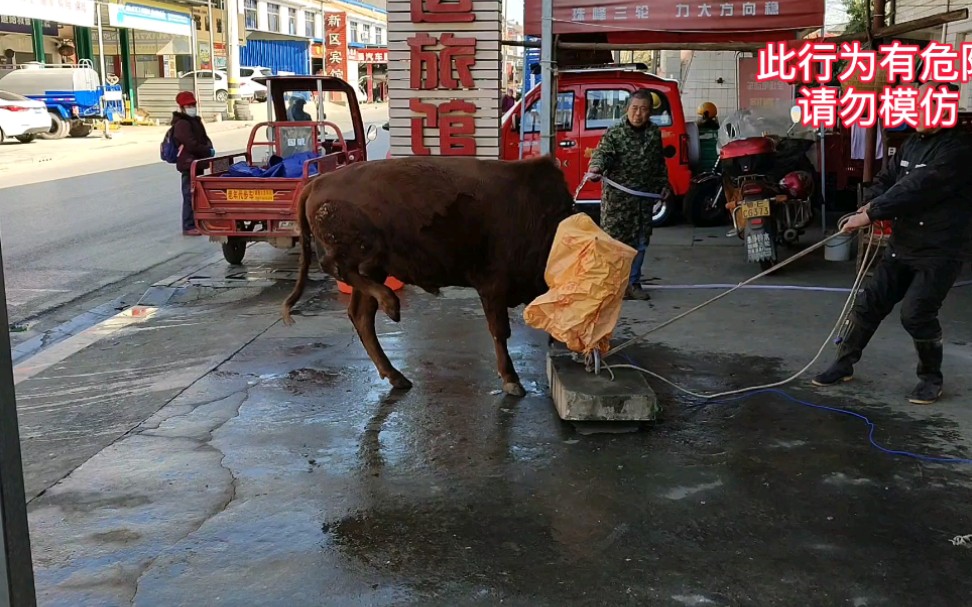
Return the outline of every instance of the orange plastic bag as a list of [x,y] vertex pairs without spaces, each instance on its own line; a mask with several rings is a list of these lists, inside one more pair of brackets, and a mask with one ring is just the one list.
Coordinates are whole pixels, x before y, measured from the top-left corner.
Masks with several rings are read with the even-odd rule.
[[636,250],[610,237],[586,214],[578,213],[562,221],[558,227],[545,271],[545,280],[550,290],[527,305],[524,311],[524,319],[529,326],[543,330],[575,352],[588,354],[597,349],[604,353],[608,351],[612,333],[619,319],[623,298]]

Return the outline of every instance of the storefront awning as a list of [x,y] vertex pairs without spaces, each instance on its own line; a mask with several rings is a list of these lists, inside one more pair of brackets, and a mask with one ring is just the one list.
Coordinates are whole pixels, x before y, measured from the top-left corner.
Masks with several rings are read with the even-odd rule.
[[7,16],[27,18],[64,24],[90,27],[95,25],[95,0],[73,0],[69,2],[37,2],[33,0],[3,0],[2,7],[2,14]]
[[[566,42],[574,35],[596,35],[603,41],[616,44],[645,42],[662,43],[692,42],[696,43],[763,42],[794,39],[799,31],[821,27],[824,21],[825,0],[553,0],[553,33]],[[525,0],[525,34],[540,36],[542,0]]]

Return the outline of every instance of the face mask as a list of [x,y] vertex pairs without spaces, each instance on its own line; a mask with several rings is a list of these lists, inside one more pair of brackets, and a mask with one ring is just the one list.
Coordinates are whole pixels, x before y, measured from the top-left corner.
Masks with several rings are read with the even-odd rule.
[[195,107],[187,107],[189,108],[185,108],[185,112],[188,116],[192,117],[196,117],[197,115],[197,108]]

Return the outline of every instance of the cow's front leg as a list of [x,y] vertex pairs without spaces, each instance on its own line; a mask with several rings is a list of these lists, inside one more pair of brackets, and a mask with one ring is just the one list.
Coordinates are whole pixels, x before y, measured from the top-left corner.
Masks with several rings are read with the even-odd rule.
[[397,389],[406,390],[412,388],[412,383],[399,371],[390,362],[383,350],[377,337],[375,326],[375,321],[378,304],[377,300],[359,289],[354,289],[348,309],[348,314],[364,347],[379,373],[380,377],[389,379],[392,386]]
[[520,397],[525,396],[526,392],[521,384],[508,351],[507,342],[511,335],[511,331],[505,298],[490,294],[480,295],[484,311],[493,340],[497,362],[498,372],[503,381],[503,391],[510,395]]
[[353,289],[362,291],[366,294],[380,303],[381,308],[390,319],[395,322],[400,322],[400,301],[396,294],[390,288],[383,284],[385,279],[383,278],[377,282],[371,278],[357,271],[346,271],[348,283]]

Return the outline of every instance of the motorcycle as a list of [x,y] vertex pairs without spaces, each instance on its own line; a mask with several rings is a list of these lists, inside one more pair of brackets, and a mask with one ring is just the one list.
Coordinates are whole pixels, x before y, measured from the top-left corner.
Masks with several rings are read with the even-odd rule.
[[736,235],[746,243],[747,261],[759,264],[764,271],[776,265],[779,260],[778,246],[795,246],[813,219],[812,199],[815,191],[813,168],[805,153],[814,145],[814,140],[790,135],[800,120],[792,120],[792,124],[781,137],[770,133],[784,131],[776,128],[769,116],[754,116],[749,112],[743,111],[724,124],[725,133],[721,133],[720,166],[722,174],[722,187]]

